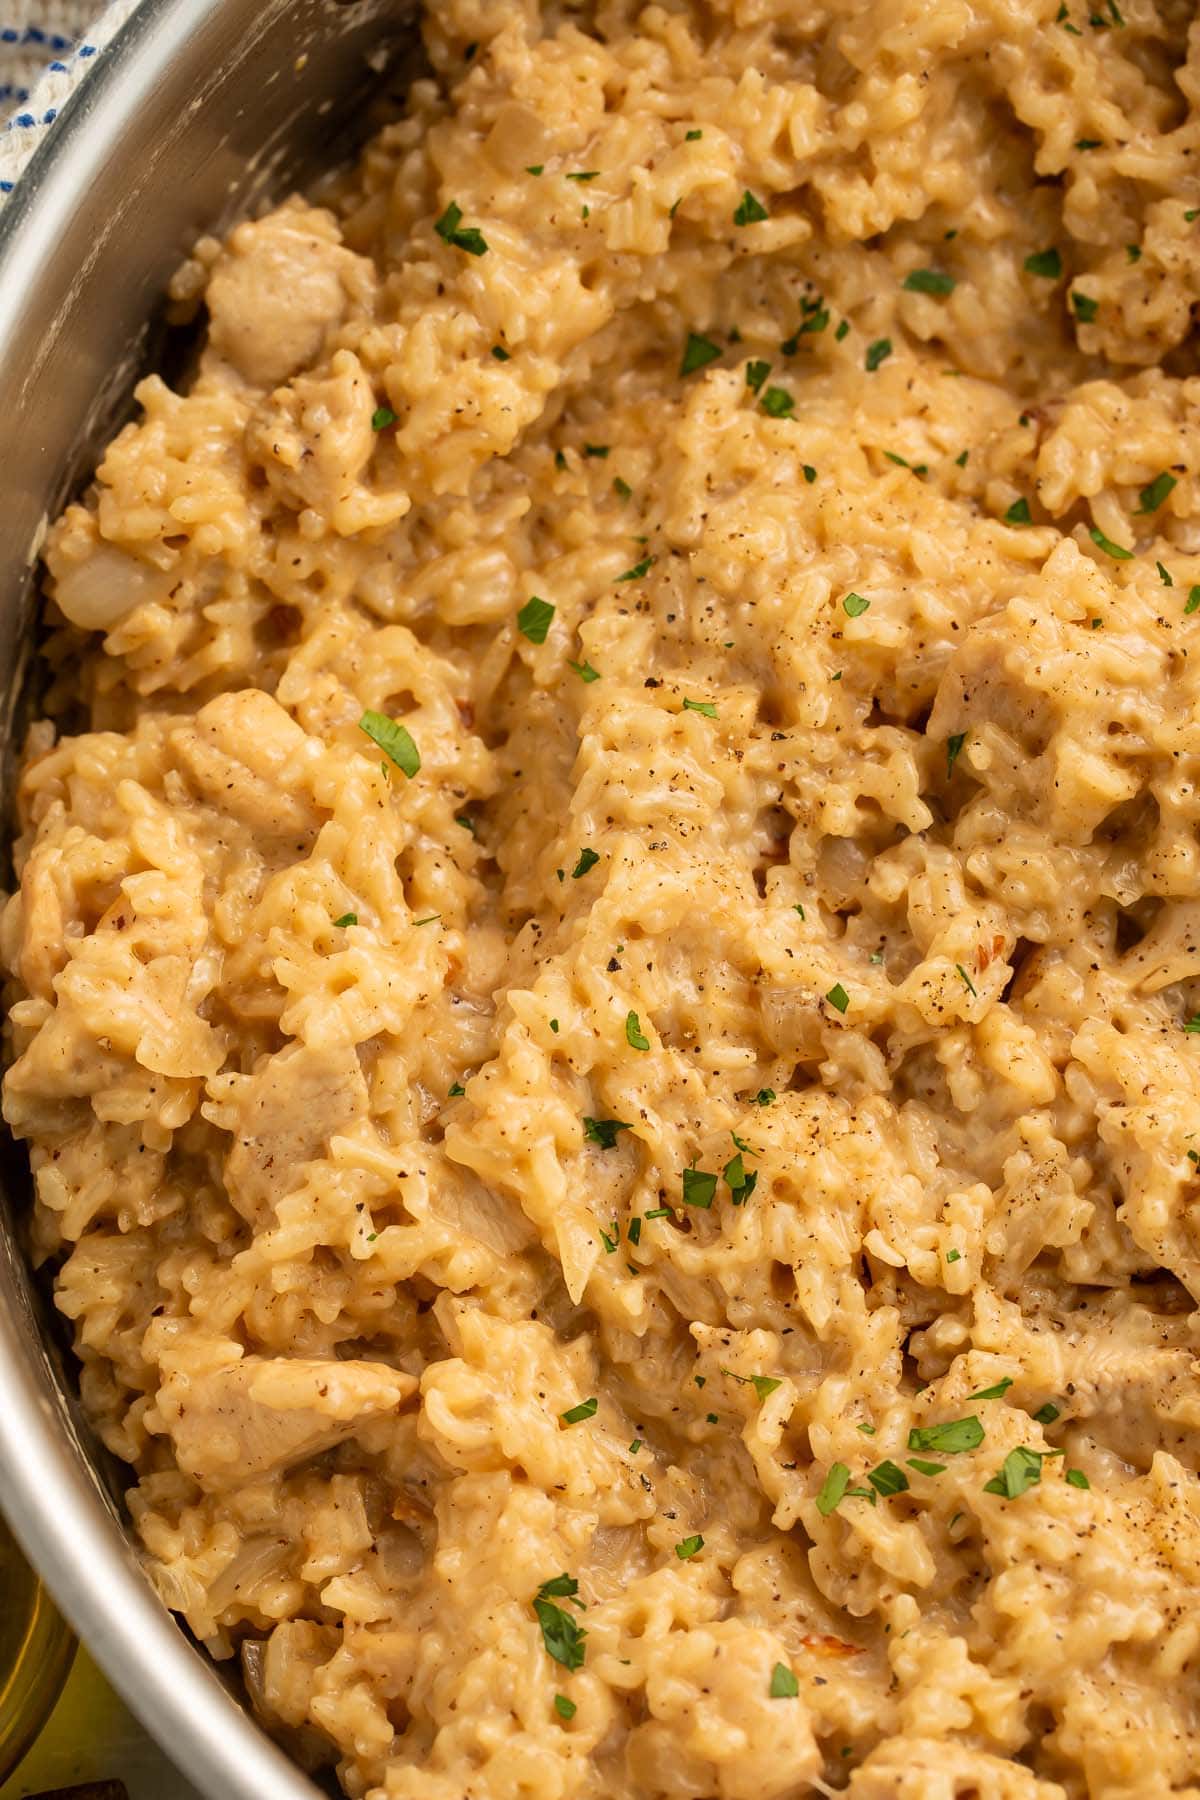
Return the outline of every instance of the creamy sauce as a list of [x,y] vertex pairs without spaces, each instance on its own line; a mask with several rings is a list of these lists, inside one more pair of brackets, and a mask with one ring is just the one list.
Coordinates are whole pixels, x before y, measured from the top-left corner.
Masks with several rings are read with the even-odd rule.
[[776,1800],[846,1791],[860,1800],[1124,1800],[1200,1793],[1200,1505],[1195,1306],[1200,1293],[1200,491],[1191,468],[1200,410],[1189,329],[1200,269],[1200,85],[1185,7],[1047,0],[720,0],[649,7],[443,0],[425,21],[433,74],[348,176],[198,249],[174,285],[179,308],[207,307],[207,349],[186,395],[158,380],[47,543],[51,689],[23,764],[19,888],[0,932],[11,981],[5,1115],[32,1152],[38,1243],[76,1333],[87,1409],[131,1472],[130,1507],[157,1587],[219,1658],[239,1654],[258,1713],[304,1763],[336,1762],[348,1793],[378,1800]]

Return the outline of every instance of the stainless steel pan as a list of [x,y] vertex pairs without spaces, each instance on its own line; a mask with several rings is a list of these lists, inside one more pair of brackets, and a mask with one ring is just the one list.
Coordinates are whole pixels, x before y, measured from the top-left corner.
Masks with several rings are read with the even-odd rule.
[[[95,461],[153,347],[158,306],[166,281],[197,235],[327,163],[343,129],[362,128],[373,92],[399,81],[413,42],[406,0],[146,0],[73,100],[0,216],[0,696],[7,817],[14,744],[26,691],[34,613],[33,570],[44,525]],[[210,1800],[315,1800],[317,1790],[264,1736],[152,1593],[126,1537],[117,1484],[76,1408],[20,1252],[21,1173],[19,1158],[9,1150],[0,1205],[0,1505],[67,1616],[133,1710]]]

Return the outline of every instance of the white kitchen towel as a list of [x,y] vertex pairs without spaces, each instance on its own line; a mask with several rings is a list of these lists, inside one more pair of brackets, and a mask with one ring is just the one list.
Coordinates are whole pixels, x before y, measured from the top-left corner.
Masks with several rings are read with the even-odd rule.
[[140,0],[51,0],[0,0],[0,204],[11,193],[23,167],[56,119],[66,100],[95,64],[116,31]]

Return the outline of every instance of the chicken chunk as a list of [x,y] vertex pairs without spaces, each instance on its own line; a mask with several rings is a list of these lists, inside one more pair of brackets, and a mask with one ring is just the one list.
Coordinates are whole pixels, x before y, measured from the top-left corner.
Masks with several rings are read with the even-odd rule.
[[257,222],[244,223],[234,231],[214,267],[207,289],[210,351],[255,386],[272,389],[318,357],[326,331],[342,321],[352,298],[358,310],[371,305],[375,282],[370,262],[345,249],[330,214],[297,202]]
[[260,404],[247,427],[246,450],[260,464],[280,499],[290,508],[312,510],[326,518],[340,536],[353,536],[362,530],[384,528],[407,514],[411,504],[409,494],[393,480],[376,489],[368,475],[379,437],[372,424],[377,399],[370,378],[359,358],[346,348],[334,353],[327,371],[301,376]]
[[[307,791],[305,763],[312,760],[308,736],[270,695],[254,688],[218,696],[200,710],[192,724],[174,731],[171,742],[177,759],[205,799],[252,829],[260,846],[272,844],[307,846],[317,831],[321,818]],[[320,746],[311,745],[312,752],[320,755]]]
[[416,1378],[383,1364],[313,1358],[250,1358],[197,1376],[174,1372],[165,1379],[158,1401],[159,1416],[173,1440],[179,1465],[207,1489],[217,1489],[279,1472],[354,1435],[359,1426],[394,1411],[417,1390]]
[[235,1140],[225,1163],[225,1183],[232,1203],[243,1217],[260,1228],[270,1219],[276,1201],[296,1185],[300,1169],[324,1153],[332,1137],[367,1112],[368,1094],[354,1047],[315,1048],[296,1043],[261,1062],[253,1074],[221,1076],[210,1088],[219,1097],[203,1109],[211,1121],[234,1133]]

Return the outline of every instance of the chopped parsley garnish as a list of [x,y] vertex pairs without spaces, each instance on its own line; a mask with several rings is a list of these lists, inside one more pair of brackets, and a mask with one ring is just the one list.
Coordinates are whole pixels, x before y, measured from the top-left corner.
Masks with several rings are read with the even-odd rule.
[[999,1473],[984,1485],[984,1492],[994,1493],[1011,1500],[1019,1497],[1041,1482],[1043,1455],[1023,1445],[1010,1451],[1004,1460]]
[[598,1398],[591,1397],[564,1412],[559,1416],[564,1424],[571,1425],[584,1421],[594,1416],[598,1409]]
[[957,278],[942,271],[926,268],[920,268],[912,271],[906,276],[902,285],[905,290],[931,295],[943,296],[951,293],[957,284]]
[[589,847],[583,847],[580,852],[577,862],[571,873],[573,879],[579,879],[600,861],[599,854]]
[[1062,259],[1057,248],[1052,247],[1045,250],[1033,253],[1024,260],[1023,268],[1026,272],[1042,279],[1057,280],[1061,277],[1063,270]]
[[956,965],[957,971],[963,982],[966,988],[972,997],[977,997],[977,991],[970,976],[963,965],[960,963]]
[[587,1634],[570,1614],[554,1604],[552,1597],[576,1597],[579,1584],[565,1574],[543,1584],[532,1603],[542,1633],[544,1646],[551,1657],[572,1672],[582,1667],[585,1659],[584,1640]]
[[850,328],[848,320],[843,319],[839,324],[835,331],[835,340],[841,342],[849,332]]
[[1185,1033],[1193,1034],[1200,1033],[1200,1012],[1193,1015],[1185,1024],[1183,1028]]
[[845,1014],[849,1004],[849,997],[847,991],[841,983],[836,983],[828,992],[824,998],[841,1014]]
[[1148,484],[1140,490],[1138,512],[1142,514],[1152,513],[1160,507],[1177,484],[1177,479],[1167,471],[1163,471]]
[[1190,615],[1200,608],[1200,585],[1193,585],[1190,590],[1188,598],[1184,608],[1185,615]]
[[655,560],[654,556],[646,556],[631,568],[616,578],[617,583],[637,581],[645,577]]
[[754,1192],[758,1177],[757,1171],[747,1172],[745,1168],[741,1148],[738,1152],[725,1166],[723,1173],[724,1180],[730,1189],[733,1206],[739,1206],[748,1200]]
[[639,1438],[635,1438],[629,1445],[629,1453],[636,1455],[642,1447],[644,1441]]
[[555,616],[556,606],[536,596],[532,596],[519,611],[517,617],[518,629],[527,640],[536,645],[545,644],[550,624]]
[[703,138],[703,133],[701,129],[691,129],[686,134],[685,141],[695,141]]
[[925,1427],[914,1427],[910,1429],[907,1448],[911,1451],[932,1451],[944,1454],[959,1454],[975,1449],[982,1443],[985,1435],[981,1421],[974,1414],[959,1419]]
[[829,322],[830,315],[827,309],[818,304],[800,324],[797,335],[816,334],[825,330]]
[[772,1699],[797,1697],[799,1690],[798,1679],[792,1670],[785,1665],[777,1662],[774,1666],[771,1675],[769,1687],[769,1695]]
[[990,1387],[971,1394],[967,1397],[967,1401],[998,1399],[1004,1397],[1013,1385],[1013,1378],[1005,1377]]
[[850,592],[844,598],[842,604],[844,610],[848,617],[853,618],[859,617],[866,612],[871,604],[870,600],[854,592]]
[[577,1704],[562,1694],[555,1694],[553,1702],[555,1710],[559,1717],[568,1721],[574,1717],[577,1710]]
[[817,478],[817,471],[815,467],[807,464],[802,464],[802,472],[806,483],[811,484],[815,482]]
[[704,1546],[703,1536],[699,1534],[693,1534],[675,1545],[675,1554],[681,1561],[693,1558]]
[[600,171],[596,170],[566,172],[565,179],[580,183],[589,183],[598,177]]
[[955,763],[962,750],[966,740],[966,732],[950,735],[947,740],[947,778],[952,775]]
[[413,778],[421,767],[420,753],[411,735],[403,725],[376,711],[366,710],[360,719],[359,727],[409,779]]
[[540,176],[544,171],[544,164],[539,164],[526,166],[526,172],[535,176]]
[[1111,557],[1118,560],[1130,560],[1133,555],[1132,551],[1108,538],[1100,528],[1093,525],[1089,530],[1089,535],[1092,541],[1104,552]]
[[448,1091],[448,1097],[459,1097],[465,1095],[465,1087],[457,1080]]
[[1163,585],[1170,588],[1174,585],[1173,578],[1170,572],[1161,561],[1156,561],[1156,570]]
[[487,252],[488,246],[480,230],[475,227],[461,227],[462,213],[456,202],[451,202],[435,225],[435,231],[445,242],[473,256],[481,256]]
[[945,1471],[947,1465],[918,1458],[906,1458],[907,1466],[919,1473],[931,1477],[936,1476]]
[[381,406],[374,411],[372,418],[372,428],[376,433],[384,430],[397,422],[397,414],[389,406]]
[[787,418],[794,412],[794,397],[786,390],[773,385],[766,390],[761,403],[764,411],[773,418]]
[[615,1254],[619,1244],[619,1229],[615,1220],[612,1238],[600,1227],[600,1233],[606,1254]]
[[577,1607],[586,1610],[578,1599],[578,1581],[564,1573],[543,1583],[539,1589],[539,1595],[558,1598],[564,1597],[570,1598]]
[[804,907],[802,903],[796,903],[794,909],[798,915],[802,922],[806,922],[806,917]]
[[1071,304],[1077,318],[1080,322],[1091,322],[1096,318],[1099,302],[1094,298],[1086,295],[1074,289],[1071,294]]
[[333,922],[335,928],[346,928],[358,924],[358,915],[354,912],[347,912]]
[[747,363],[745,375],[746,385],[751,391],[757,394],[761,389],[772,368],[771,362],[760,360],[752,360]]
[[642,1032],[639,1017],[636,1011],[632,1010],[628,1012],[625,1024],[625,1031],[627,1043],[636,1050],[643,1051],[648,1051],[650,1047],[649,1041]]
[[1044,1425],[1053,1424],[1060,1416],[1060,1410],[1051,1402],[1046,1402],[1038,1410],[1034,1412],[1032,1416],[1035,1421]]
[[893,346],[890,338],[884,337],[874,341],[869,345],[865,354],[864,367],[869,372],[875,372],[880,366],[893,352]]
[[441,913],[435,913],[412,921],[413,927],[416,928],[438,921],[441,917]]
[[1102,140],[1098,140],[1085,138],[1075,140],[1074,146],[1076,150],[1085,152],[1101,147]]
[[782,1385],[782,1379],[759,1375],[755,1375],[749,1378],[752,1385],[760,1402],[764,1401],[772,1393]]
[[969,451],[964,449],[954,460],[957,467],[966,467],[969,455]]
[[619,475],[613,479],[613,489],[622,501],[626,501],[632,496],[633,488]]
[[617,1135],[620,1131],[631,1129],[631,1123],[617,1119],[597,1119],[583,1116],[584,1138],[606,1150],[616,1147]]
[[746,189],[733,215],[733,223],[740,227],[767,219],[769,215],[767,209],[750,190]]
[[885,1460],[867,1473],[867,1480],[880,1496],[889,1497],[908,1490],[910,1485],[907,1476],[893,1461]]
[[586,457],[596,459],[605,459],[610,455],[611,445],[585,444],[584,451]]
[[491,353],[492,357],[499,362],[504,363],[512,359],[509,351],[499,344],[492,346]]
[[574,672],[586,683],[594,682],[600,678],[599,672],[595,670],[589,662],[580,663],[568,660],[568,666]]
[[672,1209],[666,1205],[655,1209],[648,1210],[645,1215],[646,1221],[656,1220],[660,1218],[672,1216]]
[[1010,506],[1003,516],[1005,523],[1014,527],[1030,525],[1032,521],[1031,510],[1027,498],[1021,497]]
[[1127,259],[1130,264],[1134,264],[1140,260],[1142,255],[1142,251],[1139,245],[1131,243],[1125,246]]
[[1077,1468],[1067,1468],[1063,1479],[1070,1485],[1076,1488],[1085,1490],[1090,1489],[1090,1481],[1084,1472]]
[[549,1020],[549,1027],[552,1032],[556,1034],[559,1032],[560,1026],[558,1018],[553,1018]]
[[682,1196],[684,1204],[706,1210],[711,1207],[716,1192],[717,1178],[715,1174],[694,1168],[683,1170],[682,1181]]
[[955,1248],[947,1252],[945,1259],[948,1264],[952,1264],[961,1259],[961,1252]]
[[702,368],[721,356],[720,348],[705,336],[689,332],[680,367],[680,376],[686,376]]
[[754,1099],[754,1104],[764,1107],[774,1103],[777,1098],[776,1090],[764,1088],[759,1090]]
[[717,719],[718,713],[716,706],[710,702],[703,702],[685,698],[683,702],[683,710],[694,711],[710,719]]
[[847,1491],[850,1475],[848,1466],[841,1462],[835,1462],[829,1470],[816,1498],[816,1505],[822,1516],[828,1516],[837,1508]]

